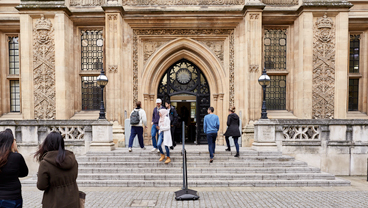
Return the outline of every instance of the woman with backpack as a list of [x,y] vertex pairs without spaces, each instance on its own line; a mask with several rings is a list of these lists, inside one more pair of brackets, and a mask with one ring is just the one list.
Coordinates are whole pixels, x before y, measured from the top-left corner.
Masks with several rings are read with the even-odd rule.
[[159,160],[160,162],[164,160],[165,159],[165,155],[163,151],[161,146],[162,144],[163,143],[165,147],[167,158],[165,162],[165,164],[167,164],[171,162],[170,156],[170,152],[169,147],[173,146],[172,145],[172,141],[170,129],[171,128],[170,123],[170,119],[168,116],[169,111],[165,109],[160,109],[159,112],[159,117],[160,115],[159,122],[157,128],[159,131],[159,138],[157,146],[161,154],[161,156]]
[[7,129],[0,132],[0,207],[4,207],[21,208],[23,204],[22,193],[21,188],[21,184],[18,177],[24,177],[28,175],[28,168],[22,155],[18,153],[17,145],[11,130]]
[[143,125],[146,129],[147,127],[147,120],[145,111],[141,108],[141,101],[138,101],[136,104],[136,108],[131,112],[130,116],[131,132],[129,140],[129,144],[128,148],[129,152],[132,152],[133,141],[136,135],[138,135],[138,139],[140,147],[144,150],[147,149],[144,147],[143,138]]
[[56,132],[51,132],[43,142],[34,156],[40,164],[37,175],[37,188],[44,191],[42,202],[42,208],[80,208],[80,203],[79,192],[76,180],[78,175],[78,164],[72,151],[65,150],[64,141],[60,133]]
[[235,107],[231,107],[230,109],[229,107],[229,113],[227,121],[227,125],[228,127],[225,133],[224,134],[228,149],[227,147],[226,151],[231,151],[230,146],[229,138],[230,136],[234,139],[234,143],[236,148],[236,155],[233,157],[239,157],[239,149],[238,138],[241,136],[239,128],[240,122],[239,116],[235,113]]

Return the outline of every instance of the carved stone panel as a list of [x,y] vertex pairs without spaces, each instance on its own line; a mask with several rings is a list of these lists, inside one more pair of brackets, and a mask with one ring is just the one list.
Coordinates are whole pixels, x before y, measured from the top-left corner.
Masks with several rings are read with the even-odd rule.
[[42,14],[40,19],[38,19],[33,30],[34,43],[33,44],[33,65],[34,87],[34,115],[35,119],[55,119],[56,112],[55,83],[55,50],[54,33],[54,29],[50,20],[45,18]]
[[143,43],[144,62],[146,63],[146,62],[157,49],[166,43],[168,42],[166,41],[147,41]]
[[312,96],[313,94],[312,107],[312,115],[314,119],[334,119],[334,105],[335,83],[335,28],[333,20],[325,15],[322,17],[317,19],[314,26],[313,56],[313,78],[312,85],[313,89]]
[[223,62],[224,58],[224,41],[198,41],[200,42],[208,47],[215,56],[222,62]]

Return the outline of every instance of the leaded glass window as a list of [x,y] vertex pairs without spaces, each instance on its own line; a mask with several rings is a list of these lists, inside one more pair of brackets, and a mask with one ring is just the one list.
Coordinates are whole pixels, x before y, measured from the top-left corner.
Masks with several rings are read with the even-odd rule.
[[103,57],[103,31],[101,30],[85,30],[81,32],[81,70],[100,70],[102,69]]
[[20,112],[20,91],[19,80],[10,80],[10,111],[13,112]]
[[95,76],[84,76],[80,78],[82,79],[82,86],[81,84],[82,90],[82,110],[99,110],[100,106],[101,98],[101,89],[97,84],[97,77]]
[[286,49],[287,51],[286,44],[287,42],[286,29],[265,29],[264,32],[264,67],[268,70],[286,70]]
[[349,111],[356,111],[358,110],[358,106],[359,90],[359,79],[349,79],[349,103],[348,107]]
[[360,35],[350,35],[350,50],[349,67],[349,73],[359,73],[359,67],[360,43]]
[[266,90],[266,104],[267,110],[285,110],[286,108],[286,76],[270,76],[271,82],[270,81],[270,85]]
[[8,38],[9,56],[9,74],[19,74],[19,41],[18,37],[10,37]]

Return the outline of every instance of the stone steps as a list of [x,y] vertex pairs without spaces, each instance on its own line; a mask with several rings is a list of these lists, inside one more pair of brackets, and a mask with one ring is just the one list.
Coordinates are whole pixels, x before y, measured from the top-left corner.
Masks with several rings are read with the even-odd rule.
[[[320,169],[313,167],[253,167],[245,167],[241,168],[237,167],[236,168],[232,167],[227,168],[223,167],[215,168],[209,167],[211,168],[188,168],[188,174],[193,174],[204,173],[208,174],[219,173],[226,173],[230,174],[237,173],[266,173],[264,174],[271,173],[275,174],[280,173],[321,173]],[[176,173],[182,173],[182,167],[178,168],[146,168],[144,169],[140,168],[79,168],[79,174],[92,174],[90,173],[98,174],[105,174],[109,173],[114,174],[124,174],[129,173],[133,174],[142,173],[156,174],[165,173],[169,174]]]
[[[224,147],[217,147],[213,163],[209,163],[209,155],[207,146],[202,145],[200,146],[189,146],[187,151],[188,182],[190,187],[222,186],[226,187],[251,186],[249,187],[266,186],[274,187],[281,186],[345,186],[350,185],[350,182],[336,178],[331,174],[321,172],[319,168],[309,167],[307,163],[301,161],[297,161],[292,157],[283,155],[279,152],[256,151],[249,148],[241,148],[239,158],[235,158],[234,155],[229,152],[224,151]],[[114,150],[110,152],[89,152],[84,156],[77,157],[79,168],[79,173],[77,181],[80,186],[86,186],[91,187],[96,186],[153,187],[157,186],[166,187],[183,187],[182,170],[182,163],[181,148],[175,148],[175,150],[170,152],[172,163],[166,164],[158,161],[160,155],[155,152],[149,152],[150,148],[143,150],[139,148],[134,148],[132,152],[128,152],[127,148]],[[26,186],[35,185],[37,177],[34,177],[30,179],[22,180],[22,184]]]
[[[192,181],[201,180],[222,180],[220,181],[229,180],[307,180],[316,179],[333,180],[336,178],[332,175],[327,173],[292,173],[270,174],[254,174],[230,174],[226,173],[206,174],[199,173],[196,174],[188,173],[188,180],[194,180]],[[182,179],[182,174],[179,173],[175,174],[127,174],[108,174],[78,174],[78,180],[140,180],[145,181],[168,180],[172,181]]]
[[[128,156],[92,156],[78,157],[78,162],[128,162],[126,161],[133,162],[157,162],[160,156],[158,155],[141,156],[139,157],[130,155]],[[241,156],[237,158],[223,155],[216,155],[216,161],[227,161],[232,162],[245,161],[249,162],[270,161],[292,161],[296,160],[293,157],[289,156]],[[186,158],[188,162],[194,161],[196,162],[201,161],[201,162],[205,161],[208,162],[209,158],[202,156],[190,156]],[[183,159],[182,156],[176,154],[170,157],[172,162],[182,162]]]

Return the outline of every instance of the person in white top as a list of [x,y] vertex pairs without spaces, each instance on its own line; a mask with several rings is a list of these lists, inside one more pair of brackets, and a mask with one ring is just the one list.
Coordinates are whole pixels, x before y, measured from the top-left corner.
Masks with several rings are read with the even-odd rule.
[[[145,149],[143,141],[143,125],[146,129],[147,127],[147,120],[145,111],[141,108],[141,103],[139,100],[136,104],[136,108],[132,111],[130,115],[131,121],[131,132],[129,140],[129,152],[133,151],[132,150],[133,141],[136,135],[138,135],[138,139],[140,147],[143,149]],[[134,116],[138,114],[134,113],[138,111],[139,117],[139,118],[135,118]],[[133,119],[137,121],[138,122],[132,123],[132,122]]]
[[161,146],[163,142],[163,144],[164,144],[167,156],[167,158],[165,162],[165,164],[167,164],[171,162],[170,155],[169,147],[173,146],[172,145],[172,141],[170,129],[170,119],[168,116],[169,111],[165,109],[160,109],[159,112],[159,117],[160,115],[158,126],[155,128],[159,129],[159,137],[157,146],[161,154],[161,156],[159,160],[160,162],[164,160],[165,158],[165,156]]

